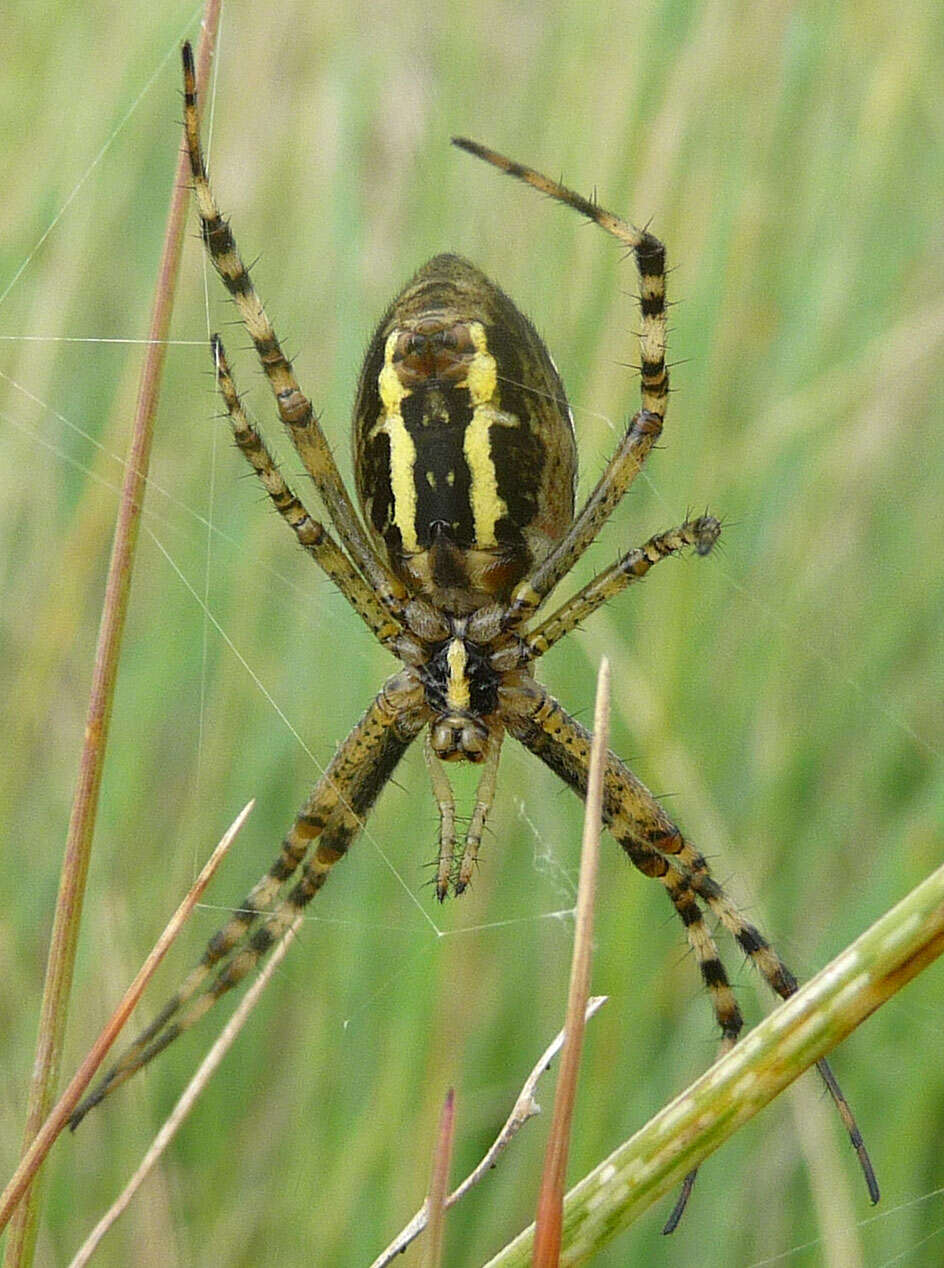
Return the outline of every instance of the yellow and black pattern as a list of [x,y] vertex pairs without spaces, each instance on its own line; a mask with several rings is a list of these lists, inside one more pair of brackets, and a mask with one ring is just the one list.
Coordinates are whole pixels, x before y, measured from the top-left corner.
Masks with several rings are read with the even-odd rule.
[[560,378],[533,325],[478,268],[456,255],[438,255],[422,267],[394,300],[378,326],[367,353],[354,412],[355,470],[360,497],[375,543],[410,589],[453,611],[469,610],[492,598],[504,599],[521,576],[545,555],[573,517],[576,454],[572,419]]
[[669,380],[666,362],[665,248],[657,238],[646,230],[641,230],[560,183],[467,138],[453,137],[453,144],[494,166],[504,173],[527,184],[546,196],[576,210],[633,251],[640,277],[640,367],[643,411],[664,417],[669,387]]
[[[608,751],[603,794],[603,819],[638,870],[662,882],[682,922],[712,1002],[721,1033],[723,1053],[735,1042],[744,1024],[713,938],[704,921],[703,908],[711,911],[779,997],[787,999],[797,990],[797,980],[762,933],[739,913],[718,882],[711,875],[705,857],[685,838],[655,798],[614,753]],[[586,792],[592,735],[574,719],[541,687],[531,679],[515,700],[518,716],[504,721],[510,733],[537,756],[582,798]],[[848,1131],[850,1141],[859,1156],[873,1202],[878,1200],[878,1185],[854,1117],[826,1059],[816,1065]]]
[[[422,732],[428,773],[441,820],[435,896],[460,895],[470,884],[496,787],[505,733],[532,752],[581,798],[586,794],[591,737],[533,677],[532,662],[662,560],[688,550],[705,556],[719,537],[720,523],[706,512],[627,552],[536,624],[538,612],[611,517],[660,436],[667,407],[665,251],[658,239],[545,176],[464,138],[456,145],[583,215],[632,251],[639,276],[641,402],[596,486],[575,514],[577,456],[572,417],[557,371],[533,325],[501,290],[470,262],[450,253],[435,256],[408,281],[380,321],[365,356],[353,416],[355,475],[363,523],[345,489],[318,421],[283,353],[209,187],[200,146],[192,57],[184,47],[185,127],[205,247],[241,314],[290,435],[327,511],[337,539],[313,517],[284,480],[240,401],[219,338],[212,340],[217,379],[237,445],[295,536],[381,642],[402,663],[342,745],[291,825],[276,860],[212,939],[189,977],[76,1112],[73,1123],[196,1022],[287,934],[348,849],[408,745]],[[707,918],[713,916],[779,997],[794,993],[797,981],[764,935],[741,915],[700,854],[620,758],[609,752],[604,780],[604,820],[637,870],[661,883],[684,929],[719,1026],[721,1052],[737,1041],[744,1022]],[[466,760],[482,766],[473,815],[461,841],[447,763]],[[856,1123],[828,1064],[818,1067],[857,1151],[873,1202],[879,1193]],[[691,1192],[694,1171],[684,1185],[664,1231],[674,1230]]]

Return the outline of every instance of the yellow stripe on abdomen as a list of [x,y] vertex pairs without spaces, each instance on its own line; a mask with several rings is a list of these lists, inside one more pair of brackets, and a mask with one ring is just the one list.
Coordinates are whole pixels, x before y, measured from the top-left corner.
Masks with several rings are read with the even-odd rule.
[[384,411],[384,418],[378,429],[388,434],[390,448],[390,478],[393,503],[393,522],[400,533],[403,550],[417,553],[419,546],[416,530],[417,499],[414,478],[416,455],[415,444],[406,427],[402,415],[402,401],[410,392],[402,383],[393,365],[393,356],[399,331],[394,330],[387,339],[384,365],[379,375],[378,388]]
[[469,369],[466,382],[473,408],[472,418],[464,435],[463,448],[470,475],[470,497],[476,545],[482,549],[497,546],[495,531],[496,523],[507,514],[507,505],[498,493],[496,470],[491,450],[490,427],[501,420],[497,407],[497,367],[495,359],[489,351],[484,326],[477,321],[468,326],[476,352]]
[[390,441],[390,474],[393,503],[393,522],[400,532],[403,549],[409,552],[419,551],[419,544],[416,532],[417,499],[414,478],[416,448],[401,416],[397,415],[386,418],[383,427]]

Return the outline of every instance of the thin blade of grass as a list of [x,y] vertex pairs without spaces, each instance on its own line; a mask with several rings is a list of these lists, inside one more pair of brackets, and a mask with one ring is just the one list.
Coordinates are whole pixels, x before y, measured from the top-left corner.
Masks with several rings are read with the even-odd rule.
[[[88,868],[125,619],[157,406],[189,198],[186,156],[182,148],[174,178],[146,352],[108,572],[77,784],[70,818],[51,937],[23,1141],[24,1154],[49,1114],[56,1092]],[[5,1268],[28,1268],[33,1259],[39,1196],[35,1182],[14,1215],[4,1259]],[[222,0],[207,0],[201,30],[199,57],[200,82],[206,84]]]
[[68,1268],[79,1268],[88,1263],[105,1234],[125,1210],[182,1125],[245,1024],[293,941],[304,916],[300,912],[271,953],[269,958],[209,1051],[123,1191],[96,1226],[71,1262]]
[[429,1234],[424,1262],[425,1268],[441,1268],[443,1261],[443,1252],[449,1175],[455,1124],[455,1101],[454,1090],[450,1088],[446,1094],[439,1121],[428,1195],[425,1204],[429,1214]]
[[[944,869],[943,865],[751,1032],[707,1072],[575,1186],[565,1199],[560,1264],[583,1264],[703,1160],[805,1070],[830,1051],[875,1010],[944,952]],[[488,1262],[487,1268],[521,1268],[530,1263],[535,1230],[532,1225]]]
[[245,822],[255,803],[251,799],[229,827],[160,936],[117,1007],[29,1147],[0,1198],[0,1232],[5,1227],[32,1178],[66,1124],[105,1056],[118,1036],[158,966],[177,937]]
[[[450,1208],[463,1197],[495,1167],[500,1157],[527,1121],[542,1112],[533,1096],[538,1082],[564,1044],[565,1031],[561,1030],[540,1056],[524,1083],[510,1114],[495,1140],[477,1165],[446,1200],[445,1207]],[[425,1203],[398,1235],[372,1263],[370,1268],[387,1268],[427,1226],[429,1221],[429,1203]],[[590,998],[587,1004],[584,1020],[589,1021],[607,1000],[608,996],[595,996]]]
[[597,884],[602,813],[603,776],[606,759],[609,719],[609,661],[603,657],[598,675],[578,888],[573,952],[562,1058],[538,1201],[533,1263],[536,1268],[555,1268],[559,1260],[562,1231],[563,1200],[570,1136],[582,1048],[585,1012],[589,991],[592,956],[593,910]]

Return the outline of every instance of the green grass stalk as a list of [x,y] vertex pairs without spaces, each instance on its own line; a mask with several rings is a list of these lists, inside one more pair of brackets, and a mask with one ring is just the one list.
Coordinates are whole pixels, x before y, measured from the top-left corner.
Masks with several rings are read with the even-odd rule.
[[[735,1048],[577,1184],[565,1198],[561,1265],[584,1264],[818,1059],[828,1054],[839,1042],[944,951],[944,869],[943,865],[750,1033]],[[489,1262],[488,1268],[522,1268],[531,1262],[535,1233],[532,1225]]]

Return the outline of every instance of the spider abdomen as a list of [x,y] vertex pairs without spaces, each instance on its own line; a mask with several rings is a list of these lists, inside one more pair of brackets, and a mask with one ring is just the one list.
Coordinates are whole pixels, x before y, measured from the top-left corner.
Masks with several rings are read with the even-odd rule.
[[494,599],[506,599],[515,585],[563,534],[572,519],[576,458],[572,421],[560,379],[538,334],[513,303],[476,268],[458,257],[436,256],[407,284],[378,327],[366,356],[354,418],[355,467],[360,498],[370,529],[393,568],[413,593],[423,595],[447,611],[462,615]]

